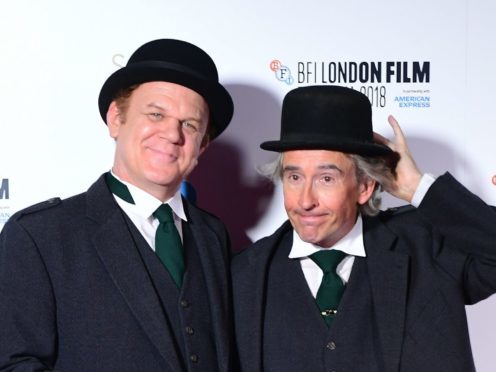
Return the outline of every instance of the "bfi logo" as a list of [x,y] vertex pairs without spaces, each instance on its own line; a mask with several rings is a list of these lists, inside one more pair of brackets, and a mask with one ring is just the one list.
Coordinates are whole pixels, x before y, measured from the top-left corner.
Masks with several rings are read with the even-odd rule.
[[1,180],[0,187],[0,199],[9,199],[9,179],[7,178],[5,178]]
[[278,80],[284,82],[289,85],[293,84],[294,80],[294,78],[292,77],[290,69],[286,66],[282,65],[282,64],[279,60],[275,59],[270,62],[270,69],[274,72],[277,79]]

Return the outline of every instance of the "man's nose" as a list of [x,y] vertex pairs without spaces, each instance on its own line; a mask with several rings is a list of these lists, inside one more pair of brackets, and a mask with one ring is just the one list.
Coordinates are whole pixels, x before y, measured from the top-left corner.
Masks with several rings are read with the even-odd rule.
[[307,181],[301,191],[299,203],[302,208],[306,210],[310,210],[317,206],[318,204],[318,200],[313,183],[311,181]]
[[175,144],[183,142],[182,127],[182,122],[177,119],[172,117],[168,117],[161,125],[160,136],[166,139],[170,142]]

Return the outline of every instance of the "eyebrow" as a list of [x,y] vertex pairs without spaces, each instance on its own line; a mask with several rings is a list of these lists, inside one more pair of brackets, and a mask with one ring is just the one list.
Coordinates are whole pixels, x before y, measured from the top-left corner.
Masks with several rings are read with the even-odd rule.
[[168,111],[164,107],[156,103],[153,102],[151,103],[146,104],[145,108],[152,108],[157,109],[163,111]]
[[[317,169],[322,170],[335,170],[342,174],[344,173],[344,171],[334,164],[323,164],[317,166]],[[293,171],[297,171],[301,169],[301,167],[292,165],[288,165],[283,168],[283,174],[284,172]]]

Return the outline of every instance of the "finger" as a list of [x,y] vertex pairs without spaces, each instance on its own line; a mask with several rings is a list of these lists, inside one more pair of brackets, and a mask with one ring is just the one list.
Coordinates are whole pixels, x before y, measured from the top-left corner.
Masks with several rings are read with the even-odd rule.
[[401,142],[405,142],[405,137],[397,120],[391,115],[388,116],[388,121],[392,128],[395,136],[396,140]]

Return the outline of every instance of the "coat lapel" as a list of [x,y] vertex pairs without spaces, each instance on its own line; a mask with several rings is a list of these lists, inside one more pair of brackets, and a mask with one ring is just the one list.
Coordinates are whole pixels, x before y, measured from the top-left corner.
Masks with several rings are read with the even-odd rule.
[[[399,371],[400,356],[403,340],[408,280],[409,256],[398,251],[403,251],[400,246],[396,236],[377,219],[364,218],[364,240],[367,256],[367,263],[372,291],[373,301],[379,334],[383,351],[385,367],[386,372]],[[395,244],[395,251],[391,250]]]
[[[291,230],[291,224],[287,220],[274,234],[259,241],[249,248],[247,252],[241,252],[239,257],[233,263],[232,269],[233,274],[235,313],[237,334],[236,335],[238,347],[244,369],[251,371],[262,371],[263,345],[263,334],[267,277],[273,256],[286,232]],[[249,320],[248,328],[242,321],[236,319]],[[238,278],[238,272],[243,274]]]
[[212,318],[212,325],[215,336],[216,334],[217,358],[219,365],[219,371],[230,371],[230,346],[231,340],[229,336],[232,323],[231,304],[229,300],[230,289],[229,254],[228,238],[226,234],[226,241],[221,242],[219,238],[203,219],[198,210],[183,199],[188,219],[188,225],[191,229],[192,236],[199,249],[199,255],[205,278]]
[[121,210],[116,203],[106,185],[102,176],[90,189],[87,194],[88,198],[87,215],[91,222],[89,229],[94,245],[99,256],[116,286],[124,298],[139,323],[159,352],[170,366],[171,371],[181,371],[182,369],[171,335],[172,331],[169,327],[159,299],[137,249]]

